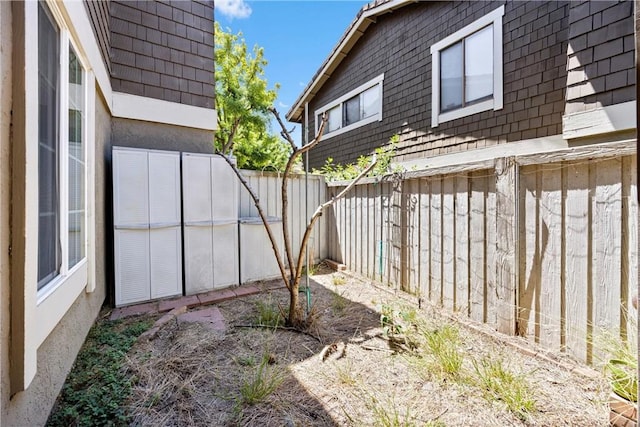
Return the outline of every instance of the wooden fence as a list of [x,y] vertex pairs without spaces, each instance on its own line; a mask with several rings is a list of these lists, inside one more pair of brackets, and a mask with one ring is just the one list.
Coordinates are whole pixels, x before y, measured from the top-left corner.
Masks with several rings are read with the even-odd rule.
[[[359,274],[402,289],[491,326],[502,332],[521,335],[549,349],[565,351],[582,360],[591,361],[594,353],[593,343],[598,333],[607,330],[624,335],[632,329],[630,296],[637,285],[637,232],[638,214],[635,143],[624,142],[572,149],[545,155],[527,155],[410,173],[380,182],[369,179],[336,204],[329,214],[329,257],[342,262]],[[338,192],[345,183],[329,185],[329,194]]]
[[[288,206],[289,224],[288,231],[291,238],[295,261],[297,261],[297,254],[306,226],[307,222],[319,204],[325,201],[327,196],[327,187],[323,177],[319,175],[310,175],[305,179],[305,175],[293,175],[289,181],[288,188]],[[243,170],[242,172],[257,195],[267,216],[282,218],[282,200],[281,195],[282,175],[278,173]],[[308,245],[310,258],[316,263],[328,256],[327,239],[323,237],[327,235],[326,222],[322,216],[316,223]],[[244,187],[240,186],[239,211],[240,218],[251,217],[259,217],[253,201]],[[280,248],[283,252],[285,248]]]

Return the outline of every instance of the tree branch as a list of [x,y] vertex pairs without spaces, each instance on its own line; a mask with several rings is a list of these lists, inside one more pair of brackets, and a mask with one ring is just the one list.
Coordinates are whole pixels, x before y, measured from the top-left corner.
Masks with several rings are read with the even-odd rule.
[[316,210],[309,221],[304,234],[300,247],[296,269],[292,270],[293,276],[293,285],[298,284],[302,273],[303,262],[303,258],[306,251],[307,244],[311,234],[315,221],[321,216],[324,209],[332,205],[350,191],[357,183],[360,180],[364,177],[374,168],[377,163],[377,158],[374,154],[373,156],[371,164],[365,169],[339,193],[328,201],[320,205]]
[[230,151],[233,147],[233,139],[239,127],[241,119],[237,117],[233,124],[227,141],[222,148],[222,150],[223,156],[229,153]]
[[291,147],[293,152],[297,151],[296,150],[296,147],[294,142],[293,139],[290,134],[286,129],[282,120],[281,119],[279,114],[275,107],[270,107],[269,110],[276,118],[279,124],[282,129],[281,135],[286,139]]
[[290,172],[298,156],[303,152],[307,151],[320,142],[324,131],[325,126],[328,120],[327,114],[323,114],[323,119],[317,134],[315,138],[309,143],[299,149],[296,148],[276,109],[272,108],[270,111],[275,115],[282,129],[282,132],[286,134],[292,145],[293,151],[288,160],[283,174],[281,191],[282,201],[282,215],[283,233],[285,248],[285,252],[289,268],[293,269],[294,260],[289,237],[288,224],[288,191],[287,189]]

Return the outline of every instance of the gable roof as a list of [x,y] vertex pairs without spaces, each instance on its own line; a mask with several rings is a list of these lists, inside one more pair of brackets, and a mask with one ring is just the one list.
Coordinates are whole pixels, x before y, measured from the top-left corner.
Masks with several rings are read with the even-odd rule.
[[376,22],[376,18],[381,15],[392,12],[410,3],[416,2],[419,0],[376,0],[364,6],[363,6],[331,52],[321,65],[318,70],[303,91],[285,117],[290,121],[301,123],[303,116],[305,103],[310,101],[318,92],[361,37],[362,37],[369,26]]

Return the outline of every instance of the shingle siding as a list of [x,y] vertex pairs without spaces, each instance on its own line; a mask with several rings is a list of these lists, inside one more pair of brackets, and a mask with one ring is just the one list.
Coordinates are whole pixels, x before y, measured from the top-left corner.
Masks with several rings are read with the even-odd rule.
[[636,96],[635,51],[633,42],[634,34],[633,1],[604,1],[578,1],[570,2],[569,23],[568,73],[566,99],[566,114],[573,113],[633,100]]
[[214,108],[213,21],[213,1],[115,1],[111,2],[111,57],[112,67],[111,78],[113,90],[143,96],[207,108]]
[[[359,155],[369,153],[389,140],[392,135],[399,134],[400,138],[397,160],[427,157],[525,139],[561,134],[567,76],[566,70],[569,21],[569,4],[561,1],[535,2],[419,2],[378,17],[311,102],[309,112],[315,110],[381,73],[385,74],[383,89],[383,120],[353,130],[326,140],[310,153],[310,163],[315,167],[321,166],[328,156],[338,162],[353,162]],[[504,108],[498,111],[488,111],[447,122],[431,129],[431,61],[430,46],[497,8],[505,3],[503,26]],[[316,129],[311,116],[309,129]]]
[[111,69],[110,52],[111,39],[110,28],[110,10],[108,1],[96,0],[85,0],[84,4],[100,49],[102,59],[109,73]]

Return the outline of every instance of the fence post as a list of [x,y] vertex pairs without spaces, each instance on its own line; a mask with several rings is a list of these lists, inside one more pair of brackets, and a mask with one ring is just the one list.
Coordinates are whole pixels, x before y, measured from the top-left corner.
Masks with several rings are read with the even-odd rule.
[[498,332],[515,335],[516,330],[516,318],[517,260],[516,240],[517,232],[517,164],[514,156],[496,159],[495,167],[496,181],[496,258],[497,326]]

